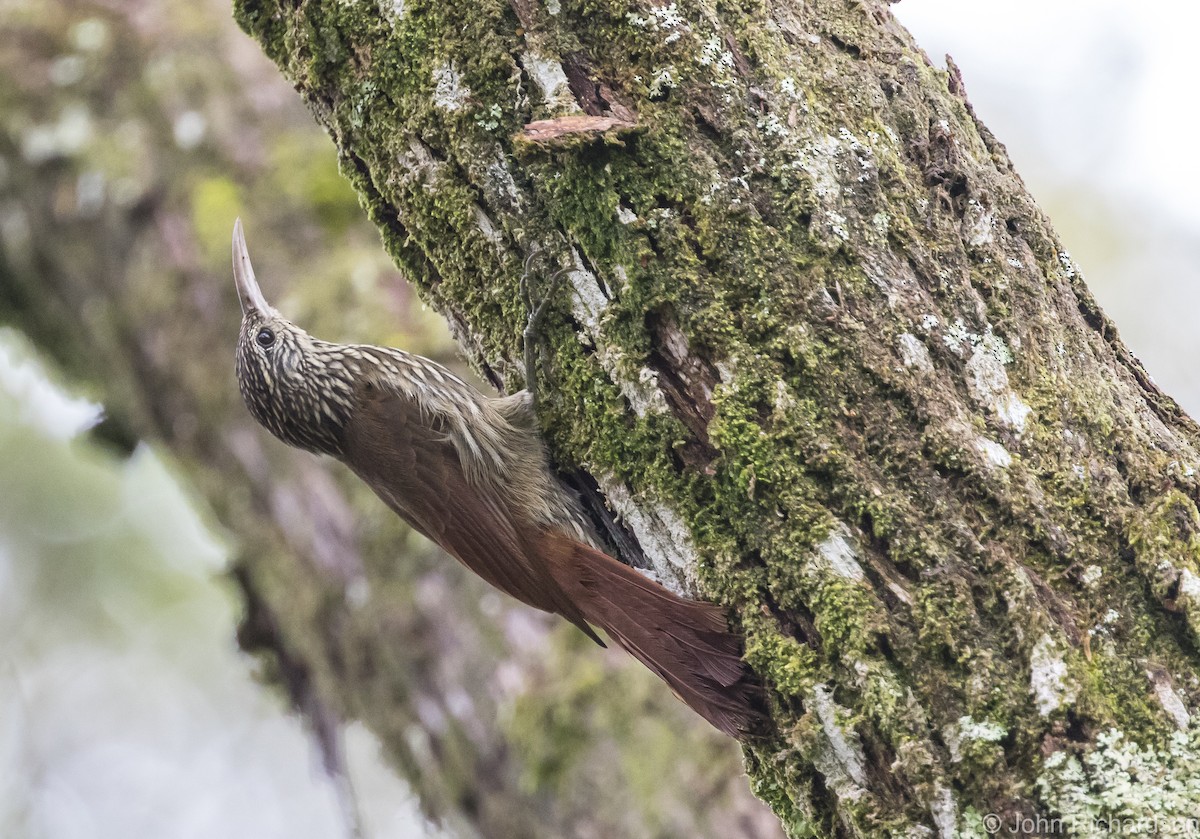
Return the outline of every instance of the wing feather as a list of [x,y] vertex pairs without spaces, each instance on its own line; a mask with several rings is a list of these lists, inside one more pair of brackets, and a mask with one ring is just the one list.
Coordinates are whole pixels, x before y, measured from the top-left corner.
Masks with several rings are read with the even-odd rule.
[[458,453],[437,417],[423,414],[416,402],[399,392],[374,388],[346,429],[345,462],[402,518],[492,585],[528,605],[564,616],[597,642],[603,644],[548,569],[533,540],[497,490],[472,483]]

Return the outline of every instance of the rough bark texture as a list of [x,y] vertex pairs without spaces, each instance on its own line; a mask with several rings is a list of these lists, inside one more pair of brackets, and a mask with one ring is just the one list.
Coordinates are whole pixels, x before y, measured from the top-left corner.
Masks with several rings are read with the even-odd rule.
[[452,835],[498,837],[631,836],[775,837],[780,831],[773,817],[747,790],[734,745],[710,731],[647,673],[618,652],[604,655],[574,629],[506,601],[412,535],[340,466],[289,450],[259,430],[239,399],[232,364],[239,314],[230,271],[229,234],[235,214],[247,220],[259,270],[275,302],[322,337],[400,345],[437,357],[448,348],[431,342],[417,305],[388,264],[351,191],[337,173],[331,149],[289,87],[229,20],[227,2],[73,0],[16,8],[0,29],[0,322],[18,327],[107,410],[96,437],[125,452],[145,440],[165,454],[236,547],[231,579],[248,605],[239,640],[260,655],[263,680],[282,687],[310,721],[332,771],[338,772],[340,720],[359,719],[379,737],[386,759]]
[[794,835],[982,836],[992,813],[1016,834],[1049,832],[1052,817],[1082,831],[1095,818],[1200,817],[1196,633],[1200,625],[1200,523],[1195,424],[1158,390],[1118,338],[996,141],[973,116],[958,73],[937,71],[880,2],[642,3],[567,0],[344,2],[237,0],[237,18],[293,81],[336,141],[348,174],[396,261],[458,328],[465,351],[492,382],[518,388],[519,272],[531,248],[571,268],[569,300],[551,320],[542,422],[560,466],[590,472],[662,577],[728,604],[748,638],[748,658],[771,684],[781,736],[745,750],[754,785]]

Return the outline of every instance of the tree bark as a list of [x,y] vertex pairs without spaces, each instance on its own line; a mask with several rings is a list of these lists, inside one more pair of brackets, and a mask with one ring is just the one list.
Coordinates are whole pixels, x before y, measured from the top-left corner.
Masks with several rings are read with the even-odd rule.
[[881,2],[841,0],[749,4],[572,2],[281,2],[237,0],[237,18],[293,82],[337,143],[343,166],[398,264],[457,328],[465,353],[495,385],[520,387],[518,340],[525,318],[516,286],[526,256],[539,252],[543,271],[569,266],[570,290],[548,328],[542,423],[558,464],[591,474],[660,577],[726,604],[747,637],[747,657],[769,682],[780,735],[745,750],[753,785],[795,836],[978,836],[998,825],[1018,835],[1053,832],[1051,818],[1083,833],[1095,818],[1200,818],[1200,741],[1191,719],[1200,694],[1195,643],[1200,619],[1200,524],[1195,425],[1130,356],[997,142],[972,113],[959,73],[936,70]]
[[[386,760],[419,796],[424,810],[454,835],[491,837],[634,836],[775,837],[780,829],[742,780],[736,747],[705,727],[634,663],[617,653],[603,654],[574,631],[499,597],[413,535],[340,467],[288,449],[261,432],[241,404],[232,368],[239,313],[230,272],[229,236],[235,214],[247,219],[259,272],[274,301],[324,338],[404,344],[435,357],[442,350],[424,335],[417,306],[393,272],[375,282],[373,261],[386,263],[373,230],[354,226],[361,214],[356,197],[336,173],[332,152],[286,84],[228,20],[227,2],[85,2],[39,5],[12,17],[0,31],[0,322],[17,326],[106,409],[106,420],[94,436],[124,452],[147,440],[169,459],[236,545],[231,578],[247,607],[238,639],[259,656],[263,681],[282,688],[310,722],[332,774],[342,773],[339,734],[343,719],[359,720],[378,737]],[[199,136],[179,130],[203,115]],[[355,267],[353,295],[344,278]]]

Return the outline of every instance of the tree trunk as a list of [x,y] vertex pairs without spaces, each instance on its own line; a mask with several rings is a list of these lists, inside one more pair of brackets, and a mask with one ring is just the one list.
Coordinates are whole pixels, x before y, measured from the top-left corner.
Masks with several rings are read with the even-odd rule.
[[994,138],[974,117],[957,71],[936,71],[881,2],[838,0],[733,5],[454,1],[341,2],[237,0],[237,19],[293,81],[337,143],[343,166],[398,264],[457,328],[466,353],[494,384],[519,388],[518,343],[524,316],[516,283],[529,253],[543,272],[568,265],[570,292],[548,325],[542,421],[559,466],[591,474],[660,577],[726,604],[747,636],[748,658],[770,684],[779,736],[745,749],[754,787],[795,835],[977,836],[998,825],[1018,835],[1054,832],[1050,818],[1083,832],[1095,818],[1200,818],[1200,742],[1190,717],[1200,695],[1195,640],[1200,621],[1200,524],[1195,425],[1152,381],[1123,345]]
[[[340,340],[395,342],[435,355],[404,289],[393,274],[376,281],[372,261],[386,263],[373,230],[354,228],[362,211],[334,168],[332,152],[284,82],[228,20],[227,2],[74,0],[16,11],[0,33],[0,321],[18,326],[94,397],[104,402],[107,418],[96,434],[125,452],[144,439],[166,453],[201,501],[237,539],[232,577],[248,606],[239,641],[261,655],[263,681],[282,686],[311,723],[331,771],[341,773],[340,721],[358,719],[380,739],[385,759],[412,785],[426,811],[454,835],[492,837],[635,836],[776,837],[779,826],[744,784],[735,745],[709,730],[641,668],[616,652],[604,655],[573,629],[505,600],[412,535],[341,467],[286,448],[258,429],[239,399],[232,363],[239,314],[230,269],[229,236],[236,213],[247,219],[259,272],[274,300],[319,335]],[[354,266],[354,294],[344,280]]]

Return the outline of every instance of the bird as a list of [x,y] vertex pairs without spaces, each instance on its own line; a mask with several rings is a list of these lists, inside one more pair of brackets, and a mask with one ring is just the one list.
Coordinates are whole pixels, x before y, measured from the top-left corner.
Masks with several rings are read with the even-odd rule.
[[285,444],[341,461],[402,519],[491,585],[526,605],[564,617],[603,647],[597,628],[664,680],[679,698],[720,731],[739,740],[757,735],[766,725],[763,684],[742,658],[743,638],[729,628],[724,610],[716,604],[684,598],[606,553],[579,501],[556,476],[538,426],[531,380],[524,391],[490,398],[433,360],[400,349],[320,341],[283,317],[264,298],[253,270],[240,218],[233,230],[233,273],[243,315],[236,352],[236,376],[242,397],[253,418]]

